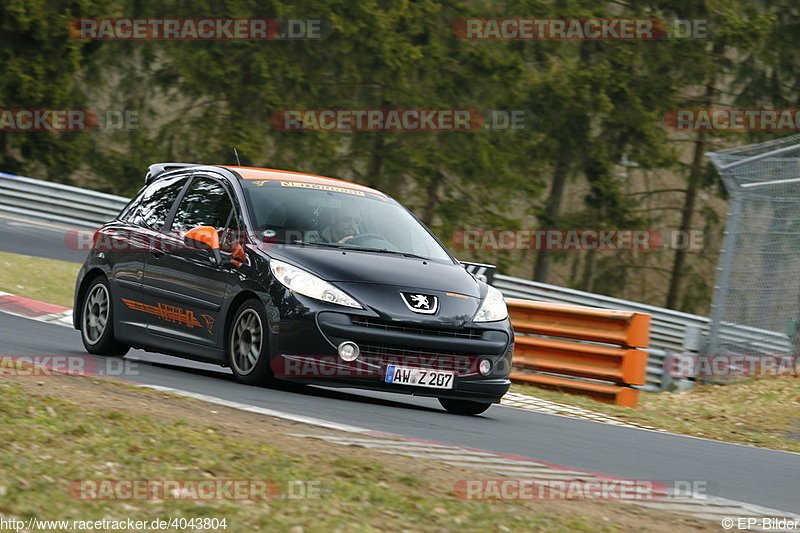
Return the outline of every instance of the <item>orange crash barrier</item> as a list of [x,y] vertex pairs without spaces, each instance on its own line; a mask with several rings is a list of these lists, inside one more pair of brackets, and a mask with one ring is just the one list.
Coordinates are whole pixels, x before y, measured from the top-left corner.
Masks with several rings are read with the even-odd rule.
[[639,391],[631,386],[646,384],[647,353],[643,350],[649,343],[650,318],[648,314],[518,299],[506,299],[515,335],[515,346],[511,376],[512,381],[591,397],[599,401],[636,408]]

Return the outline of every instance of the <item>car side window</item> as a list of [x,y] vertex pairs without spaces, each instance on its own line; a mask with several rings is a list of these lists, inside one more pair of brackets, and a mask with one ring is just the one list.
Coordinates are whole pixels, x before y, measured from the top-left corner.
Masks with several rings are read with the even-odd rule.
[[143,225],[156,230],[161,230],[175,201],[186,182],[186,176],[175,177],[158,180],[145,189],[138,204],[132,207],[126,219],[135,224]]
[[212,226],[218,229],[225,227],[232,209],[231,199],[224,187],[218,181],[205,177],[196,177],[190,185],[179,205],[172,224],[172,229],[178,231],[186,231],[199,226]]

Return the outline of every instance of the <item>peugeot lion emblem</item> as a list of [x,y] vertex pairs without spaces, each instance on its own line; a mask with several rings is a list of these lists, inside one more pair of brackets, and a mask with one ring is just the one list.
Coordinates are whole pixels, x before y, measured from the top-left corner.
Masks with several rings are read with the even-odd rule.
[[434,314],[438,309],[438,298],[433,295],[415,293],[405,292],[401,292],[401,296],[404,302],[409,309],[414,312],[424,314]]

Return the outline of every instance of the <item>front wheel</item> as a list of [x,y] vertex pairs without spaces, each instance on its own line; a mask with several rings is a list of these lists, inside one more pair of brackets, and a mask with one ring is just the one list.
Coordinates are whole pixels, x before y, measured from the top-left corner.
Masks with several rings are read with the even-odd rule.
[[475,415],[485,412],[492,404],[490,403],[478,402],[467,400],[459,400],[443,398],[439,398],[440,404],[449,412],[453,414],[464,415]]
[[87,352],[96,355],[124,356],[130,348],[127,344],[117,342],[114,336],[114,325],[113,306],[108,281],[103,277],[99,277],[92,282],[86,293],[81,310],[80,330],[83,343]]
[[265,314],[263,306],[257,299],[252,299],[243,303],[236,312],[229,331],[227,340],[228,360],[229,365],[238,382],[250,385],[266,385],[274,383],[274,376],[270,367],[268,343],[268,335],[264,318]]

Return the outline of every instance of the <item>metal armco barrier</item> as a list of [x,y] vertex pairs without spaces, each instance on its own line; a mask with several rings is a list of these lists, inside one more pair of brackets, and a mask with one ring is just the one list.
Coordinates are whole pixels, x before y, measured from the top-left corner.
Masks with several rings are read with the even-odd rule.
[[[695,352],[699,351],[710,328],[710,319],[706,317],[598,294],[497,274],[494,279],[493,286],[499,289],[506,298],[519,298],[542,301],[572,304],[645,313],[652,315],[651,340],[652,346],[674,353]],[[724,321],[720,326],[720,335],[727,343],[748,347],[752,353],[776,354],[787,353],[792,348],[788,336],[784,333],[761,329]]]
[[[648,314],[652,316],[648,368],[648,383],[641,388],[648,391],[668,390],[674,386],[684,388],[690,383],[684,379],[675,384],[663,371],[663,362],[668,354],[699,353],[710,328],[710,318],[608,296],[497,274],[492,285],[501,291],[506,298],[519,298],[546,302],[574,304],[607,309],[615,309]],[[749,353],[778,354],[791,353],[791,342],[787,334],[726,322],[720,324],[720,338],[731,345],[747,348]]]
[[636,408],[639,390],[632,386],[646,385],[648,352],[642,350],[649,345],[650,314],[517,299],[506,299],[515,333],[515,347],[511,377],[512,381],[589,396],[599,401]]
[[96,228],[113,219],[128,202],[128,198],[102,193],[71,186],[8,174],[0,173],[0,211],[25,216],[82,227]]

